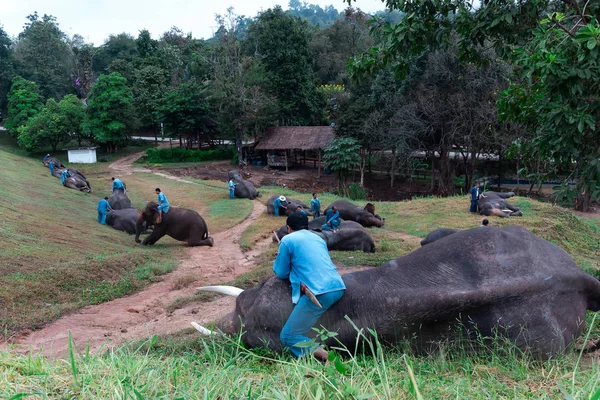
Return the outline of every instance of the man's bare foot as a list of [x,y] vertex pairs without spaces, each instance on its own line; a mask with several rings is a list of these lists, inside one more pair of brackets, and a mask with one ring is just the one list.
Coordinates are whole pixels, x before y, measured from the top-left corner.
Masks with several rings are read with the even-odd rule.
[[328,360],[328,352],[325,350],[321,348],[314,352],[314,357],[318,360],[323,363],[326,363]]

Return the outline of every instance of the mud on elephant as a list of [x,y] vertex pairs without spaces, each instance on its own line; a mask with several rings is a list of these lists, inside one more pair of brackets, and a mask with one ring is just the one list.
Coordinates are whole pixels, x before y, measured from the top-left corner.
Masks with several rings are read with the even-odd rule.
[[242,178],[237,170],[233,170],[228,172],[228,179],[232,180],[235,184],[234,195],[238,198],[245,198],[254,199],[260,196],[260,194],[251,182]]
[[[346,317],[365,333],[374,330],[382,342],[389,344],[408,343],[421,353],[433,351],[445,342],[478,349],[491,344],[494,337],[505,338],[531,357],[545,359],[564,353],[585,328],[586,310],[600,311],[600,281],[580,269],[568,254],[554,244],[539,238],[517,225],[503,228],[488,227],[460,231],[418,249],[407,255],[385,263],[380,267],[344,275],[343,279],[347,289],[343,297],[320,318],[316,325],[337,333],[336,337],[327,340],[326,345],[343,345],[351,351],[356,348],[357,332]],[[232,336],[244,330],[242,339],[248,347],[268,347],[276,352],[282,350],[279,338],[280,330],[293,309],[289,282],[274,277],[251,289],[224,288],[237,297],[235,311],[222,318],[218,325],[220,330]]]
[[[353,221],[346,221],[342,220],[336,233],[329,231],[325,232],[320,229],[325,224],[326,220],[325,215],[309,221],[309,230],[313,233],[319,236],[326,242],[328,250],[375,252],[375,245],[373,240],[368,231],[361,225]],[[286,224],[275,232],[279,241],[288,234],[287,227]],[[276,242],[276,237],[272,239]]]
[[325,212],[335,205],[338,210],[341,218],[347,221],[354,221],[365,227],[382,227],[384,224],[384,220],[379,215],[375,214],[375,208],[373,204],[369,202],[364,209],[346,200],[337,200],[328,206]]
[[[286,201],[281,203],[285,208],[281,207],[279,214],[280,216],[289,215],[296,211],[299,205],[310,217],[313,213],[309,206],[308,206],[301,201],[286,196]],[[274,200],[282,195],[278,194],[270,197],[267,201],[267,214],[274,215]]]
[[[159,217],[158,204],[154,202],[149,202],[146,206],[139,214],[136,223],[135,238],[136,242],[145,245],[152,245],[165,235],[169,236],[176,240],[185,241],[190,246],[213,246],[213,239],[208,236],[208,230],[206,222],[196,211],[172,206],[167,213],[162,212],[162,220],[160,224],[157,223]],[[144,229],[144,222],[149,225],[154,225],[153,232],[142,241],[138,238]]]
[[510,198],[514,196],[514,192],[499,192],[487,191],[482,194],[486,197],[481,197],[478,202],[478,208],[480,215],[490,216],[494,215],[499,217],[522,216],[523,215],[519,207],[513,206],[504,199]]

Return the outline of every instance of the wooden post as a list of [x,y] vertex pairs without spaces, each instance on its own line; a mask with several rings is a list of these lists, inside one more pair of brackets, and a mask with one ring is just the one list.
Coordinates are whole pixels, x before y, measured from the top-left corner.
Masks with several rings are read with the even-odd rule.
[[286,174],[288,171],[288,151],[286,148],[285,153],[285,158]]
[[321,169],[321,149],[318,149],[318,176],[316,177],[320,178],[322,176],[320,175]]

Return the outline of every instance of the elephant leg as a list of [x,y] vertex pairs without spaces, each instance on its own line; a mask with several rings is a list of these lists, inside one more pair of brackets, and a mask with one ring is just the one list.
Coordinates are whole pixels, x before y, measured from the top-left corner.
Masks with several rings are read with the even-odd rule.
[[142,241],[142,245],[151,245],[155,244],[158,240],[164,236],[166,232],[166,228],[159,225],[159,228],[153,230],[151,234],[146,238]]
[[491,215],[497,216],[502,218],[506,218],[509,217],[509,214],[501,210],[496,208],[492,208],[489,212],[488,214],[483,214],[481,215],[493,216]]
[[211,236],[206,239],[188,239],[187,244],[192,247],[195,246],[207,246],[212,247],[214,243],[214,242]]
[[523,216],[522,212],[520,211],[516,211],[514,212],[513,212],[509,215],[512,216]]

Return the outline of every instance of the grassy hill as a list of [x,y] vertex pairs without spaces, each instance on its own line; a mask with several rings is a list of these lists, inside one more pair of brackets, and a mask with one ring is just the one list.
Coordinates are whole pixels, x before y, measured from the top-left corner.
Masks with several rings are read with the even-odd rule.
[[[342,399],[365,398],[390,399],[419,398],[434,399],[457,398],[600,398],[600,369],[596,358],[573,353],[543,363],[522,358],[514,347],[500,343],[488,352],[475,355],[454,347],[428,356],[415,356],[403,348],[388,349],[376,344],[364,354],[340,360],[334,365],[323,366],[313,360],[297,360],[260,350],[246,351],[237,340],[200,338],[194,331],[185,331],[177,335],[129,344],[100,356],[74,352],[70,360],[50,360],[36,354],[25,356],[0,351],[0,398],[151,398]],[[89,195],[62,187],[58,179],[51,177],[40,161],[29,158],[9,147],[0,147],[0,186],[0,323],[6,336],[23,327],[34,327],[73,309],[131,293],[174,267],[181,244],[165,237],[156,246],[143,248],[134,244],[133,237],[96,223],[96,203],[109,191],[111,173],[105,164],[78,167],[89,177],[95,192]],[[482,217],[468,213],[468,200],[464,197],[426,198],[397,203],[387,202],[375,203],[378,213],[386,218],[385,228],[370,230],[378,246],[375,254],[332,252],[335,262],[340,265],[375,265],[411,251],[428,232],[439,227],[468,228],[480,225]],[[599,275],[600,219],[579,217],[567,210],[525,198],[513,200],[524,210],[525,217],[508,219],[490,218],[492,227],[517,223],[564,248],[584,270]],[[250,201],[228,201],[225,182],[192,181],[197,184],[187,184],[146,173],[124,176],[133,204],[138,207],[155,198],[154,187],[160,187],[169,195],[170,203],[198,210],[205,216],[212,232],[228,229],[243,220],[253,208]],[[240,246],[248,250],[285,220],[262,214],[244,232]],[[309,202],[310,195],[274,187],[265,187],[260,201],[265,202],[271,194],[280,193]],[[246,281],[250,284],[260,277],[269,275],[274,251],[268,250],[263,256],[261,269]],[[599,338],[600,329],[591,312],[588,319],[590,338]],[[339,197],[328,194],[320,195],[323,206]]]

